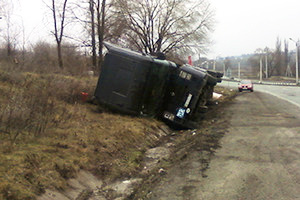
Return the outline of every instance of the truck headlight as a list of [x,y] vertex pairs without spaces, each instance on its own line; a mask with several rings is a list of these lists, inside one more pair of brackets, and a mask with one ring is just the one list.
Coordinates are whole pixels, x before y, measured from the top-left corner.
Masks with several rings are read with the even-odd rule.
[[164,112],[163,117],[172,121],[173,121],[175,116],[174,115],[174,114],[168,112]]

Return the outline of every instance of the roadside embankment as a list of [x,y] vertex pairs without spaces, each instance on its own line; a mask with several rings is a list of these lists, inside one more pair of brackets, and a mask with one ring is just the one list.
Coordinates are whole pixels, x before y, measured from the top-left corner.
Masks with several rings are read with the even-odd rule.
[[[177,141],[186,141],[183,132],[170,130],[164,123],[154,119],[115,114],[103,108],[83,102],[85,99],[81,96],[81,92],[92,94],[97,80],[89,77],[75,77],[56,75],[12,72],[12,73],[1,72],[0,77],[0,133],[0,199],[12,199],[16,200],[37,199],[92,199],[94,195],[105,199],[129,196],[133,194],[136,186],[153,172],[160,165],[155,165],[153,169],[145,164],[145,156],[150,155],[152,160],[156,153],[149,154],[148,150],[157,147],[169,147],[171,156],[175,143],[169,142],[175,136]],[[216,92],[224,94],[217,102],[227,101],[233,92],[217,87]],[[212,112],[216,112],[221,105],[215,102],[210,106]],[[214,117],[209,117],[199,124],[213,124]],[[163,158],[158,162],[163,164]],[[164,149],[160,149],[164,153]],[[163,169],[159,171],[163,173]]]

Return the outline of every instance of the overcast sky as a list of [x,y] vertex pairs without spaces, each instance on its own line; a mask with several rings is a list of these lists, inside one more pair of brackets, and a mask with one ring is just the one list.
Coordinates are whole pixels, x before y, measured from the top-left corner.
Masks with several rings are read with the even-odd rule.
[[[216,22],[215,31],[212,36],[214,43],[210,56],[234,56],[243,54],[252,53],[258,48],[263,48],[267,46],[271,48],[275,47],[276,38],[278,37],[282,40],[292,38],[297,41],[300,37],[300,0],[210,0],[212,6],[215,10],[216,18]],[[291,49],[295,49],[295,44],[290,41],[289,48]]]
[[[300,0],[208,0],[215,11],[216,23],[214,32],[211,38],[214,42],[211,47],[211,51],[208,56],[212,58],[218,56],[237,56],[243,54],[252,53],[258,48],[262,48],[267,47],[274,48],[277,36],[283,40],[291,37],[296,40],[300,38]],[[50,36],[49,29],[51,18],[47,18],[46,12],[49,12],[42,0],[13,0],[19,3],[16,10],[23,18],[23,22],[25,27],[26,36],[30,41],[35,40],[35,41],[45,39]],[[295,44],[290,42],[290,49],[295,49]]]
[[47,19],[47,16],[49,16],[49,11],[46,6],[43,2],[43,0],[15,0],[13,1],[17,1],[17,5],[20,5],[15,9],[23,16],[23,20],[27,37],[32,41],[44,40],[46,36],[47,37],[50,36],[49,30],[50,32],[49,26],[52,19]]

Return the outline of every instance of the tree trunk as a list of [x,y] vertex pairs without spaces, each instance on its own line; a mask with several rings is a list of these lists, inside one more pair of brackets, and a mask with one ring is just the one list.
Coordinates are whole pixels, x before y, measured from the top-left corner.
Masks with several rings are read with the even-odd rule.
[[8,39],[7,46],[7,57],[11,57],[12,52],[11,48],[11,44],[9,40]]
[[[98,63],[99,71],[101,71],[101,65],[103,61],[103,42],[104,38],[105,20],[105,12],[106,0],[102,0],[101,11],[100,13],[100,0],[98,0],[98,31],[99,49],[99,59]],[[101,19],[100,21],[100,17],[101,15]],[[101,20],[101,24],[100,26],[100,22]]]
[[65,68],[64,67],[63,64],[62,53],[61,46],[61,42],[57,42],[57,46],[58,60],[58,64],[61,69]]
[[[62,13],[58,15],[61,19],[60,25],[58,29],[58,23],[56,13],[55,0],[52,0],[52,10],[54,26],[54,31],[53,33],[55,37],[57,44],[58,63],[58,64],[61,69],[65,68],[64,67],[63,65],[62,50],[61,45],[63,37],[63,34],[65,26],[65,17],[67,2],[69,0],[64,0],[63,8],[62,9]],[[60,31],[59,29],[60,27]]]
[[95,29],[95,24],[94,7],[94,1],[92,0],[90,0],[90,5],[91,21],[91,30],[92,28],[91,32],[92,48],[92,60],[93,70],[96,70],[97,68],[97,61],[96,46]]

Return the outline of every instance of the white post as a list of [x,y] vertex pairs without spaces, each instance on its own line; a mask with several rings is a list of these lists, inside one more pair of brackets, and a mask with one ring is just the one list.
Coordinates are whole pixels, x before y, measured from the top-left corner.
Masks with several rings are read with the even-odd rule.
[[296,43],[296,85],[300,84],[299,83],[298,72],[299,69],[298,68],[298,47],[299,43],[298,45],[299,41],[299,39]]
[[265,59],[266,65],[265,63],[266,70],[265,68],[266,72],[266,80],[268,77],[268,55],[266,52]]
[[288,38],[296,44],[296,71],[295,69],[296,74],[296,78],[295,82],[296,80],[296,85],[300,84],[299,83],[298,70],[299,70],[298,67],[298,53],[299,39],[296,41],[295,42],[292,38]]
[[225,68],[225,63],[223,63],[223,71],[224,75],[222,76],[226,76],[225,73],[226,75]]
[[238,63],[238,76],[239,80],[241,77],[240,74],[241,76],[240,66],[241,68],[240,64],[240,60]]
[[262,56],[260,59],[260,83],[262,83]]
[[214,72],[216,69],[216,60],[214,60],[213,67]]

